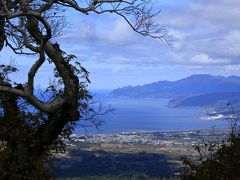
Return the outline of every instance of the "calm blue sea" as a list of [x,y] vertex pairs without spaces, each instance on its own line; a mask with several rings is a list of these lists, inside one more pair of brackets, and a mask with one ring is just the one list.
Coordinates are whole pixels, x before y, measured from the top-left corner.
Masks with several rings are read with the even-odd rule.
[[[164,131],[187,130],[194,130],[209,129],[213,127],[220,128],[229,127],[228,121],[224,120],[201,120],[199,117],[206,116],[205,109],[201,108],[191,108],[187,107],[181,108],[171,108],[167,107],[168,99],[158,99],[136,98],[127,98],[113,97],[108,95],[108,92],[102,91],[98,91],[95,95],[95,99],[101,102],[101,104],[107,108],[109,105],[115,109],[114,111],[103,116],[100,118],[105,122],[98,131],[94,127],[86,129],[90,133],[117,133],[125,131]],[[83,133],[84,131],[81,127],[77,127],[75,133]]]

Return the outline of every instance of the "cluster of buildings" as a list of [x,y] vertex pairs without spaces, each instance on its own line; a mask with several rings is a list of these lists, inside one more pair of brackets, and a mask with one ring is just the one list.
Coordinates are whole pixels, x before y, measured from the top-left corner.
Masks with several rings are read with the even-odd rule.
[[72,135],[71,144],[76,145],[82,142],[93,144],[102,144],[104,143],[113,144],[142,145],[150,145],[164,147],[191,147],[199,144],[203,142],[215,141],[220,138],[225,140],[228,136],[228,130],[221,129],[214,132],[209,130],[201,131],[185,131],[163,132],[124,132],[117,134],[105,134],[83,135]]

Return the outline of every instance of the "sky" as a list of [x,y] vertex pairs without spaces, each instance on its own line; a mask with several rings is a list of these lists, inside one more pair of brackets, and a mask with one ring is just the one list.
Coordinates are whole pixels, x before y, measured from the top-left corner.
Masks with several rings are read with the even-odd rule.
[[[62,50],[76,55],[82,64],[90,73],[91,84],[89,89],[114,89],[120,87],[131,85],[140,85],[154,82],[162,80],[177,80],[193,74],[207,74],[228,76],[233,75],[240,75],[240,10],[240,0],[175,0],[158,0],[154,8],[162,11],[156,19],[157,23],[168,30],[169,35],[173,36],[173,40],[172,45],[168,45],[166,42],[148,37],[144,37],[133,31],[127,23],[122,18],[112,14],[98,15],[95,14],[85,15],[73,11],[67,11],[66,17],[70,23],[63,31],[63,35],[55,39],[60,43]],[[16,56],[6,48],[0,54],[0,63],[6,63],[13,58],[15,63],[20,69],[19,73],[13,77],[17,81],[26,81],[27,70],[36,59],[36,57]],[[37,85],[42,86],[48,83],[52,74],[52,66],[46,63],[37,76]]]

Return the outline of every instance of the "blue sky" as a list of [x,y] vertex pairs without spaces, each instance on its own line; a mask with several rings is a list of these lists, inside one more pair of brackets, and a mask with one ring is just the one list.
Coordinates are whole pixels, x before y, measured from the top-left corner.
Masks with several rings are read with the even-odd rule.
[[[141,36],[133,31],[123,19],[112,14],[99,15],[91,14],[87,16],[71,11],[67,12],[67,17],[70,24],[68,28],[64,29],[63,34],[55,40],[60,42],[62,48],[65,52],[76,54],[80,61],[90,72],[90,77],[92,81],[90,89],[110,89],[130,85],[139,85],[161,80],[176,80],[197,73],[204,73],[227,76],[232,75],[240,75],[240,10],[240,0],[179,0],[165,0],[160,3],[156,4],[155,8],[161,10],[161,13],[156,20],[160,25],[168,29],[170,35],[174,36],[174,41],[172,47],[162,41]],[[28,69],[35,59],[34,57],[16,56],[5,48],[0,55],[0,62],[5,63],[12,58],[19,67],[20,71],[14,78],[19,81],[24,81]],[[38,79],[37,84],[42,86],[47,84],[52,73],[50,65],[46,63],[37,76]]]

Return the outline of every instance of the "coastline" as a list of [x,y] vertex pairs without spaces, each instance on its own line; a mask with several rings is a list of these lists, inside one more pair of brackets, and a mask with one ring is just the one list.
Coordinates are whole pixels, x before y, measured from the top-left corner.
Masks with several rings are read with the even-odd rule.
[[213,128],[209,129],[200,130],[170,131],[131,131],[118,133],[104,134],[103,133],[99,134],[71,134],[71,140],[68,145],[73,146],[77,146],[81,143],[98,144],[111,144],[144,145],[149,145],[165,147],[181,147],[190,148],[194,145],[199,144],[203,139],[207,141],[210,139],[220,138],[221,139],[227,139],[230,132],[230,128]]
[[[95,135],[115,135],[120,134],[124,135],[137,134],[145,134],[162,133],[191,133],[202,132],[206,133],[214,130],[214,131],[219,132],[229,132],[230,130],[230,128],[215,128],[214,126],[210,128],[186,130],[158,130],[160,131],[152,130],[135,130],[125,131],[115,132],[111,132],[101,133],[103,132],[95,133],[72,133],[71,137]],[[215,120],[217,119],[212,119]]]

